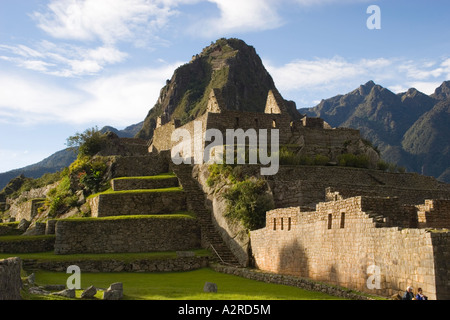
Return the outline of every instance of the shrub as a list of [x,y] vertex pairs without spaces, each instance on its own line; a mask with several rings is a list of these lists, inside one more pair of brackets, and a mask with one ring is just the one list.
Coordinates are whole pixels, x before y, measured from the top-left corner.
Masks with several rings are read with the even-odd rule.
[[70,207],[76,206],[78,198],[73,193],[71,188],[70,177],[67,175],[62,178],[59,184],[56,188],[50,190],[47,194],[47,198],[45,204],[49,211],[49,216],[54,217],[61,212]]
[[322,166],[326,165],[330,162],[330,158],[326,156],[318,154],[317,154],[314,159],[314,165]]
[[368,168],[369,166],[369,158],[367,155],[363,154],[359,155],[349,154],[342,154],[337,157],[338,162],[339,166],[349,167],[364,168]]
[[107,167],[103,161],[99,160],[95,160],[90,162],[85,167],[85,171],[82,171],[79,176],[79,180],[80,182],[88,193],[97,193],[101,189],[103,185],[104,177]]
[[382,160],[380,160],[379,162],[378,160],[377,166],[377,170],[386,171],[387,171],[389,167],[389,163],[386,162]]
[[228,202],[225,216],[234,220],[240,221],[244,227],[250,230],[253,230],[261,228],[265,226],[265,219],[266,211],[273,209],[274,205],[271,196],[266,191],[266,185],[264,180],[258,180],[253,178],[238,182],[234,185],[226,192],[224,193],[224,197]]

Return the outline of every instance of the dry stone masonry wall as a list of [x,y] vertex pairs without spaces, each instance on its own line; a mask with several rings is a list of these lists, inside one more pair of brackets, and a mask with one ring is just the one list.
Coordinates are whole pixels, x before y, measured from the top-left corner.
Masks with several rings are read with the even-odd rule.
[[[402,215],[402,207],[398,204],[397,199],[378,199],[363,197],[355,197],[342,200],[320,203],[315,211],[302,211],[299,207],[293,208],[276,209],[267,213],[266,228],[251,232],[252,250],[257,267],[263,270],[284,274],[305,277],[374,294],[389,296],[404,291],[408,285],[423,288],[425,294],[432,299],[449,299],[450,286],[444,279],[448,277],[449,231],[433,233],[425,229],[402,228],[390,226],[396,222],[400,224],[408,224],[408,219],[389,220],[396,215]],[[373,270],[379,270],[379,286],[374,288],[369,286],[367,282]]]
[[115,253],[165,251],[175,251],[190,250],[200,248],[200,231],[197,220],[193,218],[173,217],[150,217],[146,218],[136,218],[76,219],[59,220],[56,225],[55,254],[90,253]]
[[112,216],[135,215],[139,215],[168,214],[186,210],[186,193],[182,190],[177,191],[157,192],[150,191],[140,192],[109,193],[99,195],[88,199],[91,210],[92,217],[105,217]]

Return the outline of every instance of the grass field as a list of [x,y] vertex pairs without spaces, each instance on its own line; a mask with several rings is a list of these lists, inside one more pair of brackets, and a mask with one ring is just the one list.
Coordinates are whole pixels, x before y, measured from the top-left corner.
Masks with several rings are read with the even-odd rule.
[[[124,300],[339,300],[339,298],[318,292],[308,291],[293,287],[283,285],[269,284],[235,276],[216,272],[209,268],[205,268],[187,272],[155,273],[81,273],[81,285],[83,289],[93,285],[97,288],[106,289],[111,283],[122,282],[124,289]],[[47,272],[36,272],[36,283],[40,285],[49,284],[65,284],[70,275],[65,273]],[[217,284],[219,293],[203,293],[204,282],[212,282]],[[28,299],[49,299],[41,296],[29,296]],[[99,292],[96,297],[101,299],[103,293]],[[77,291],[77,296],[81,296],[81,291]]]

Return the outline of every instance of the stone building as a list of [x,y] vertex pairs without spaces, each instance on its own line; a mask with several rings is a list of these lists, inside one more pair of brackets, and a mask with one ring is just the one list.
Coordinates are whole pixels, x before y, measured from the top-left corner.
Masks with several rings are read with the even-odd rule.
[[398,198],[357,196],[349,198],[337,197],[331,201],[318,203],[315,210],[305,210],[299,207],[281,208],[267,212],[265,228],[251,232],[251,245],[255,264],[259,269],[282,274],[299,276],[374,294],[389,296],[405,291],[407,286],[420,287],[430,299],[450,299],[450,231],[450,200],[428,200],[422,205],[402,205]]
[[206,112],[193,121],[182,125],[178,119],[169,120],[166,116],[158,117],[157,126],[150,144],[149,152],[157,152],[170,150],[180,142],[172,140],[172,133],[177,129],[185,129],[193,137],[197,137],[195,123],[201,123],[201,131],[202,141],[191,139],[191,150],[195,149],[194,143],[200,143],[202,148],[206,148],[209,143],[205,141],[204,135],[207,129],[216,129],[223,133],[223,141],[226,141],[226,131],[230,129],[241,129],[245,132],[254,129],[259,136],[262,129],[267,131],[267,140],[270,144],[271,130],[278,129],[280,146],[289,146],[299,155],[314,157],[319,154],[326,156],[332,161],[336,161],[337,157],[343,153],[364,154],[368,155],[371,167],[375,167],[380,157],[373,148],[365,144],[361,138],[359,130],[344,128],[333,128],[322,119],[318,118],[303,117],[299,119],[292,119],[288,112],[284,100],[277,91],[269,90],[264,113],[231,110],[225,109],[220,89],[212,89],[210,95]]

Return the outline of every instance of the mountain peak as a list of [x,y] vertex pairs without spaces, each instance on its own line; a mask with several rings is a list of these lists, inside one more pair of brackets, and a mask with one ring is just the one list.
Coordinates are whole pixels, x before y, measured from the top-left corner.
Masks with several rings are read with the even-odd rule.
[[[172,77],[162,89],[159,98],[145,120],[142,130],[138,133],[137,138],[150,139],[156,126],[157,120],[160,116],[166,122],[177,119],[183,124],[193,120],[206,112],[210,94],[215,89],[220,90],[224,107],[229,110],[259,112],[264,113],[268,93],[271,89],[274,92],[278,91],[272,78],[265,68],[254,47],[247,45],[243,40],[232,38],[228,39],[222,38],[203,49],[200,53],[193,56],[191,62],[177,68]],[[288,111],[292,118],[300,117],[294,103],[285,101],[288,107]]]
[[432,97],[439,100],[445,100],[450,98],[450,81],[444,81],[435,91],[431,96]]
[[366,96],[367,95],[371,92],[372,88],[376,86],[377,85],[373,82],[375,81],[370,80],[365,84],[360,86],[358,90],[360,95],[362,96]]

